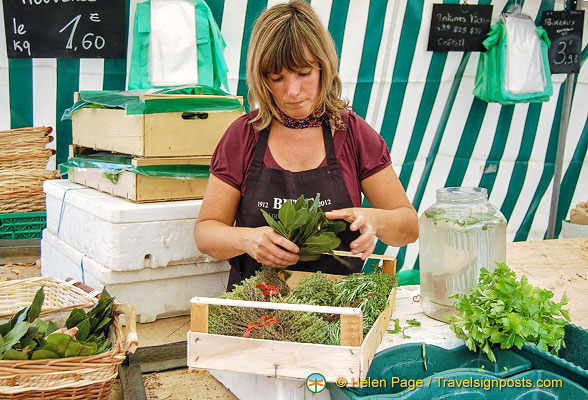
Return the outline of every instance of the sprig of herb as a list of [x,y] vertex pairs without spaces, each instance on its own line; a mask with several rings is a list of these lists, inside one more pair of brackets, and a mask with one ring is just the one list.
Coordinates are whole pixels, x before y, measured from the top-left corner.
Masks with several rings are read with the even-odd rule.
[[498,267],[491,273],[484,268],[481,272],[479,284],[472,289],[470,294],[454,295],[449,298],[458,298],[455,307],[461,314],[449,316],[450,327],[456,334],[458,338],[463,339],[470,350],[475,351],[480,348],[492,362],[497,362],[491,346],[497,344],[504,350],[515,346],[520,349],[525,342],[535,344],[538,348],[556,354],[564,345],[564,319],[570,321],[568,311],[562,308],[569,302],[565,293],[558,304],[551,300],[553,292],[532,286],[524,275],[518,282],[514,273],[505,263],[497,263]]

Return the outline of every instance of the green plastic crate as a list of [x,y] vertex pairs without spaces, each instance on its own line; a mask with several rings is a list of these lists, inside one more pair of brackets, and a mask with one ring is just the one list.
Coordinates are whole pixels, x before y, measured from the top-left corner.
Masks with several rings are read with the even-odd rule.
[[0,239],[7,240],[23,239],[28,240],[40,240],[42,235],[42,231],[46,226],[46,212],[30,212],[26,213],[12,213],[0,214]]
[[[572,349],[574,341],[582,342],[575,351],[570,352],[566,345],[567,356],[577,364],[573,364],[546,353],[527,359],[529,352],[495,349],[497,360],[496,364],[490,362],[485,355],[479,352],[471,352],[464,346],[449,350],[427,344],[424,358],[421,343],[413,343],[396,346],[376,354],[369,369],[366,379],[378,384],[367,387],[339,387],[333,383],[327,384],[331,400],[517,400],[588,400],[588,389],[584,380],[586,371],[580,365],[584,366],[586,362],[586,330],[570,325],[566,329],[566,337]],[[422,380],[422,387],[409,388],[396,381],[400,379],[406,382]],[[535,385],[539,380],[558,383],[547,388]],[[533,383],[533,387],[521,384],[526,381]],[[394,377],[397,384],[392,385]]]

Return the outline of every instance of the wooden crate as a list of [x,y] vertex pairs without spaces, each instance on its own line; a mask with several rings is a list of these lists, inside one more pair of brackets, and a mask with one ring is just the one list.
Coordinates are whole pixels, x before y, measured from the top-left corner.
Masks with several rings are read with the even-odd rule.
[[[212,156],[218,142],[230,124],[244,113],[242,109],[193,113],[176,112],[128,115],[124,109],[81,108],[72,114],[72,144],[102,150],[145,157],[188,156]],[[143,100],[158,99],[172,99],[191,97],[197,97],[186,95],[141,95]],[[214,98],[220,96],[197,96]],[[236,97],[242,102],[242,97]]]
[[[362,316],[360,308],[329,307],[295,304],[260,302],[197,297],[191,298],[191,328],[187,335],[188,356],[187,363],[190,368],[206,369],[258,374],[276,378],[305,379],[312,373],[320,373],[330,382],[334,382],[339,376],[365,378],[369,367],[389,323],[394,307],[396,295],[396,287],[389,295],[390,304],[380,315],[364,339]],[[290,310],[304,312],[315,312],[341,315],[341,342],[340,346],[267,340],[208,334],[208,305],[219,305]],[[395,272],[395,261],[384,261],[384,272]]]
[[[198,199],[203,198],[207,183],[209,178],[179,179],[164,177],[154,177],[141,175],[126,171],[119,173],[117,182],[113,183],[103,175],[103,170],[95,168],[69,168],[68,177],[70,181],[138,203],[162,201]],[[211,156],[205,157],[168,157],[134,158],[132,162],[134,166],[138,167],[152,165],[166,165],[183,164],[210,165]],[[70,157],[83,150],[77,146],[70,146]]]

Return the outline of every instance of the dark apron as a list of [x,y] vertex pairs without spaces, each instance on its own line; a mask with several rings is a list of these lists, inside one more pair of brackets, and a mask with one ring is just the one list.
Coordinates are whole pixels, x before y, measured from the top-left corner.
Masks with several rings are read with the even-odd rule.
[[[269,128],[260,132],[248,178],[246,182],[246,188],[238,209],[237,226],[244,227],[257,227],[268,225],[259,209],[261,208],[273,216],[277,215],[280,206],[287,199],[295,200],[303,194],[305,198],[315,198],[316,194],[320,193],[320,206],[323,211],[352,207],[353,205],[336,158],[333,139],[330,129],[323,124],[323,133],[327,162],[327,166],[305,171],[295,172],[263,167],[263,161],[266,150],[269,133]],[[300,262],[287,268],[291,270],[306,271],[314,272],[319,271],[326,273],[344,275],[361,272],[363,261],[358,258],[347,257],[346,260],[351,264],[353,268],[346,267],[330,256],[322,256],[319,260],[307,262]],[[228,290],[241,281],[252,276],[262,265],[245,253],[230,260],[231,267],[228,285]],[[348,228],[337,236],[342,240],[339,249],[349,250],[349,244],[359,236],[359,232],[352,232]]]

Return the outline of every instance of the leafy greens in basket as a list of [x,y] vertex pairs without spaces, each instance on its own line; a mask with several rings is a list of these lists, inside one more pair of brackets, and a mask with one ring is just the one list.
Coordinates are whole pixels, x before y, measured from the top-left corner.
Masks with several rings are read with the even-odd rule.
[[91,310],[86,313],[83,309],[74,308],[66,321],[65,325],[62,329],[53,321],[45,321],[38,318],[45,298],[42,286],[36,293],[31,305],[20,310],[5,323],[0,326],[0,359],[11,360],[44,359],[94,355],[110,350],[112,344],[108,338],[108,329],[112,320],[112,304],[114,299],[103,289],[99,300]]

